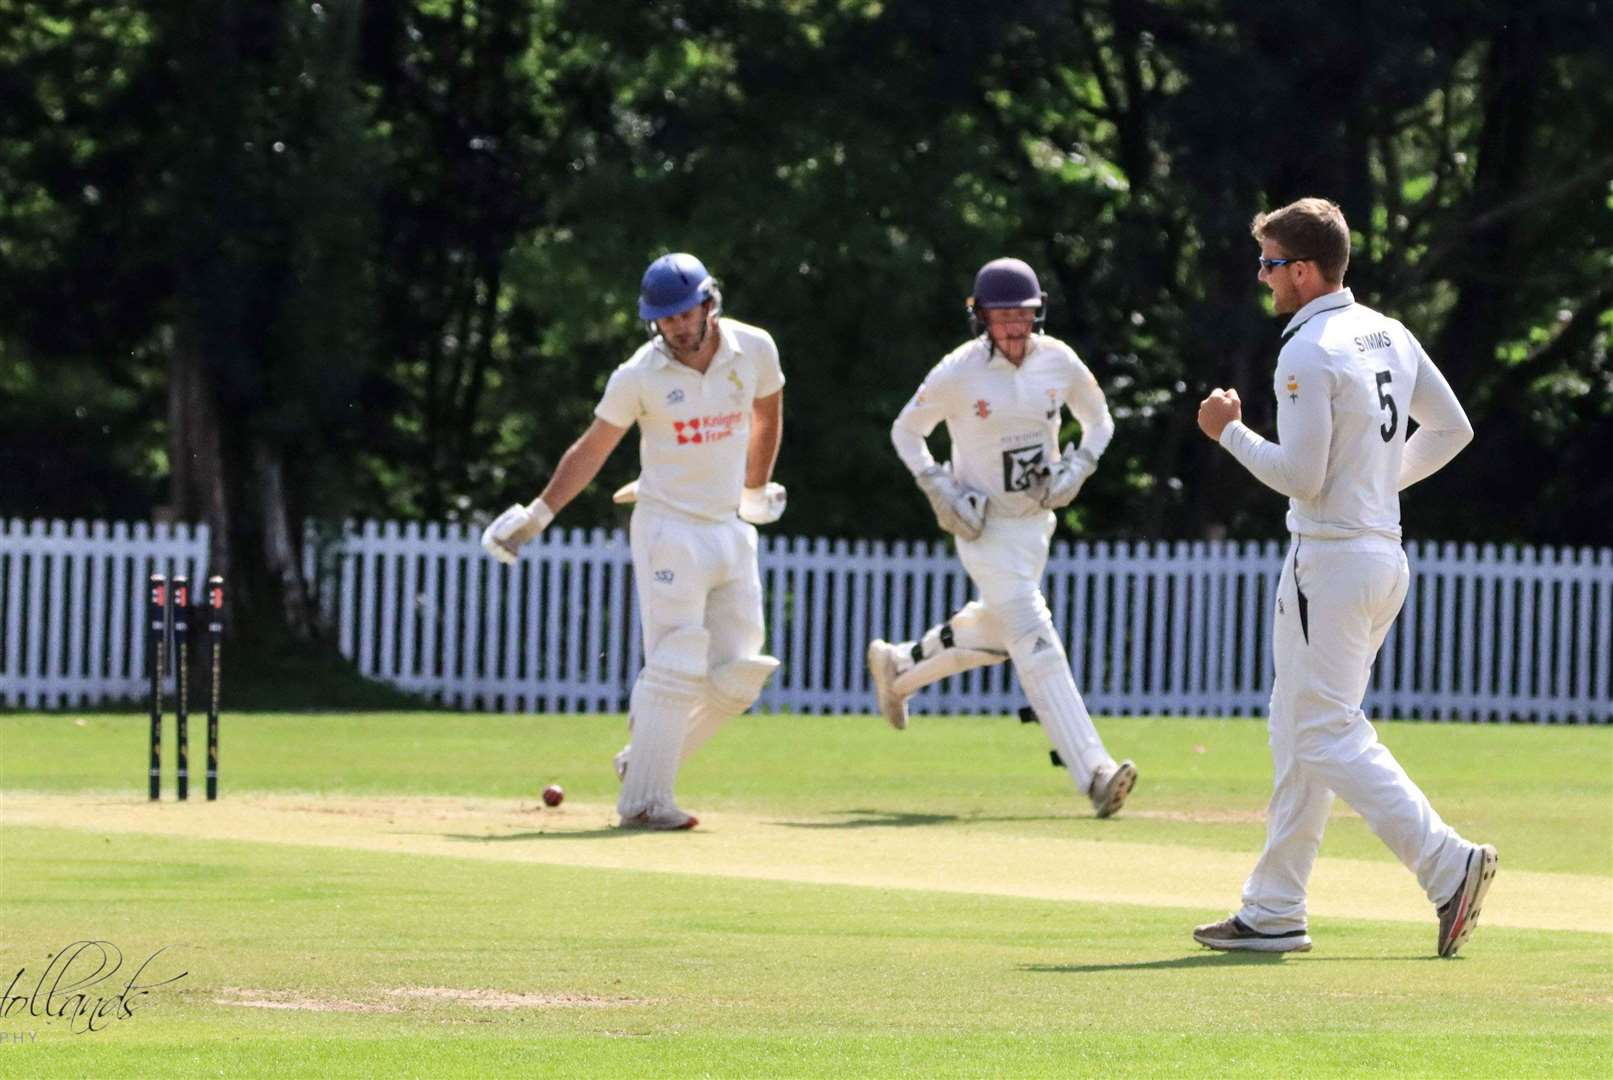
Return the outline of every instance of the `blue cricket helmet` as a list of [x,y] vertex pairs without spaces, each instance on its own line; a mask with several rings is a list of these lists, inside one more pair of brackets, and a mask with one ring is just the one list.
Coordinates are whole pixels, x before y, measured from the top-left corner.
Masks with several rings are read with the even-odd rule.
[[650,264],[642,279],[637,312],[641,319],[651,321],[679,314],[711,298],[715,291],[715,280],[698,258],[688,253],[671,253],[659,257]]

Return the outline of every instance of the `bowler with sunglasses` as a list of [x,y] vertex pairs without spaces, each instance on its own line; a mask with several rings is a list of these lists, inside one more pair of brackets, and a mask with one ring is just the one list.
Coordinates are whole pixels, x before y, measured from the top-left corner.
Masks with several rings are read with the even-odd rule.
[[1361,709],[1372,663],[1406,597],[1410,572],[1402,545],[1399,493],[1445,466],[1473,437],[1472,427],[1444,377],[1405,325],[1357,302],[1343,281],[1350,253],[1350,234],[1340,207],[1324,199],[1307,198],[1254,218],[1251,232],[1261,246],[1258,276],[1272,293],[1276,313],[1289,316],[1274,374],[1278,438],[1269,441],[1244,424],[1236,389],[1215,389],[1199,406],[1198,424],[1261,482],[1289,499],[1287,526],[1293,537],[1279,579],[1273,622],[1275,676],[1268,714],[1274,777],[1264,850],[1244,885],[1241,907],[1226,919],[1194,929],[1195,940],[1213,949],[1279,952],[1310,950],[1306,890],[1335,794],[1343,797],[1415,875],[1438,916],[1437,955],[1453,956],[1473,932],[1498,862],[1494,846],[1469,842],[1446,824],[1377,735]]

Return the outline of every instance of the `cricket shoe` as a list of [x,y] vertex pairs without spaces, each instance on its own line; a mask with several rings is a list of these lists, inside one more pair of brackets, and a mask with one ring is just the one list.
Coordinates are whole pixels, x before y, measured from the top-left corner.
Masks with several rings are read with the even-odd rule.
[[689,830],[694,828],[700,823],[697,817],[681,810],[674,805],[646,810],[631,816],[624,816],[618,826],[623,829],[668,831]]
[[1470,852],[1463,880],[1454,895],[1438,908],[1439,920],[1438,955],[1442,957],[1454,956],[1472,935],[1481,912],[1483,902],[1496,874],[1498,863],[1498,852],[1492,844],[1474,845]]
[[873,684],[879,709],[892,727],[897,730],[906,730],[908,723],[907,699],[893,688],[898,675],[897,662],[900,651],[897,647],[881,639],[875,639],[869,644],[866,655],[866,662]]
[[1089,796],[1098,818],[1108,818],[1120,810],[1136,783],[1137,769],[1132,761],[1128,760],[1116,764],[1101,766],[1095,774],[1089,789]]
[[1265,934],[1254,931],[1234,915],[1219,922],[1197,926],[1193,932],[1194,939],[1201,944],[1217,950],[1243,950],[1265,952],[1303,952],[1312,950],[1312,942],[1306,929],[1302,929],[1274,934]]

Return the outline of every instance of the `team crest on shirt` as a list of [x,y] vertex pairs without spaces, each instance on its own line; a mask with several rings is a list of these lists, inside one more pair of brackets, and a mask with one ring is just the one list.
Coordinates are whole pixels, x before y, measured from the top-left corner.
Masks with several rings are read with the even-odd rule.
[[1286,383],[1286,389],[1290,398],[1291,402],[1297,402],[1299,391],[1299,385],[1296,378],[1292,375],[1288,375]]
[[978,399],[974,405],[974,410],[977,417],[984,419],[988,418],[991,412],[990,403],[985,399]]
[[728,378],[734,386],[734,393],[733,397],[736,403],[742,400],[745,390],[745,386],[742,380],[735,370],[730,369],[728,373]]
[[681,403],[684,399],[685,395],[683,389],[674,389],[667,394],[665,400],[667,405],[671,405]]

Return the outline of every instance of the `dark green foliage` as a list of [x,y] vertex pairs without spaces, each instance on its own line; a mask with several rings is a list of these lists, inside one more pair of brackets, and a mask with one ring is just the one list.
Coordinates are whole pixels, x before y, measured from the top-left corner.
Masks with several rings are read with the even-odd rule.
[[[1036,264],[1053,299],[1049,329],[1081,350],[1109,393],[1120,425],[1114,447],[1067,521],[1084,535],[1273,535],[1281,507],[1196,432],[1196,402],[1212,385],[1237,385],[1256,425],[1268,425],[1277,324],[1262,315],[1247,224],[1254,211],[1309,193],[1338,199],[1358,232],[1351,286],[1413,327],[1458,387],[1479,432],[1470,451],[1406,502],[1408,529],[1423,536],[1607,543],[1613,498],[1605,457],[1613,442],[1613,218],[1609,11],[1602,1],[1438,5],[1208,2],[961,4],[727,0],[641,5],[532,1],[0,3],[0,468],[0,514],[131,517],[169,501],[197,513],[173,471],[168,386],[176,356],[199,356],[223,440],[232,536],[246,554],[259,550],[261,461],[282,459],[290,515],[460,517],[531,497],[588,418],[607,373],[643,339],[631,305],[642,266],[662,250],[694,250],[722,277],[729,313],[774,331],[790,378],[781,477],[801,531],[845,535],[930,535],[928,515],[887,444],[888,423],[929,366],[966,334],[961,304],[980,262],[1013,253]],[[607,493],[633,471],[630,445],[567,515],[567,525],[612,522]]]

